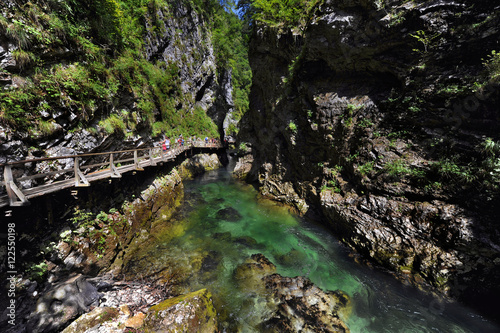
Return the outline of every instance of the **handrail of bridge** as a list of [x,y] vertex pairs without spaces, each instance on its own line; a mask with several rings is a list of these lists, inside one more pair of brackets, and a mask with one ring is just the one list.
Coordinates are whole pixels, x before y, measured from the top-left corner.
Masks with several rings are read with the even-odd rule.
[[[5,187],[7,195],[0,195],[0,208],[7,205],[14,206],[23,206],[29,204],[28,199],[55,191],[60,189],[72,187],[85,187],[90,186],[90,181],[106,178],[120,178],[122,173],[130,171],[141,171],[146,166],[154,166],[157,162],[161,162],[173,160],[184,151],[194,148],[222,148],[221,144],[214,142],[207,142],[200,140],[188,141],[184,145],[172,144],[171,149],[164,151],[161,146],[139,148],[124,150],[49,157],[8,162],[0,164],[4,168],[3,177],[3,182],[0,182],[0,188]],[[73,159],[73,165],[67,169],[46,171],[42,169],[37,172],[37,164],[42,162]],[[18,184],[23,181],[31,181],[53,175],[61,175],[72,172],[74,177],[58,180],[49,180],[49,184],[30,184],[31,186],[22,190]],[[85,165],[84,158],[88,160],[93,157],[105,156],[110,155],[102,162],[90,165]],[[34,170],[35,174],[26,175],[28,169],[24,168],[24,164],[33,164],[30,168]],[[21,175],[14,174],[13,170],[22,169]],[[121,154],[121,159],[115,160],[114,155]],[[48,167],[47,164],[41,168]],[[139,153],[143,153],[141,157]]]

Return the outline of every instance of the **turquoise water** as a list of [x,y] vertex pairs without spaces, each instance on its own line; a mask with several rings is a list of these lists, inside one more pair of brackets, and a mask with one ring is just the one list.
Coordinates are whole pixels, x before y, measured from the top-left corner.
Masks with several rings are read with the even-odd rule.
[[187,226],[184,233],[168,244],[168,250],[162,250],[162,255],[183,263],[194,272],[188,279],[189,283],[185,288],[185,292],[205,288],[211,291],[222,321],[223,331],[255,332],[256,324],[266,311],[263,297],[253,291],[239,288],[233,277],[234,269],[254,253],[262,253],[277,266],[277,273],[292,277],[300,275],[307,277],[323,290],[342,290],[351,297],[351,305],[341,315],[352,332],[461,332],[500,332],[499,328],[468,309],[424,294],[415,289],[403,285],[389,276],[354,262],[345,248],[323,228],[289,213],[287,209],[267,200],[259,199],[256,191],[250,186],[234,181],[226,169],[208,173],[204,176],[185,184],[185,202],[175,216]]

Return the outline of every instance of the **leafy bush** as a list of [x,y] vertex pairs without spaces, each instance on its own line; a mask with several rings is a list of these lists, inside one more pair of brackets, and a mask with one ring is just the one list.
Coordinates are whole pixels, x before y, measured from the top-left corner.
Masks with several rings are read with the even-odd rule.
[[359,166],[358,165],[358,170],[361,174],[363,176],[368,175],[373,171],[374,167],[374,161],[370,161],[372,162],[368,162]]
[[248,151],[248,150],[247,146],[245,142],[241,142],[239,146],[239,150],[244,153]]
[[426,171],[423,170],[416,167],[409,166],[406,160],[401,158],[396,160],[389,162],[384,165],[384,169],[390,176],[397,177],[409,177],[415,180],[421,181],[421,180],[425,179],[426,175]]
[[116,114],[113,114],[105,120],[99,122],[99,126],[103,128],[108,134],[119,133],[124,133],[126,126],[123,120],[120,116]]
[[493,50],[491,54],[485,62],[485,65],[489,75],[490,82],[500,82],[500,52]]
[[43,278],[48,271],[48,264],[44,261],[37,264],[33,264],[27,268],[26,272],[30,280],[34,280],[40,282],[44,279]]
[[321,0],[290,0],[286,1],[274,0],[256,0],[252,2],[255,11],[254,20],[262,22],[272,27],[279,28],[291,28],[302,29],[307,25],[309,20],[316,9],[323,1]]
[[496,142],[490,138],[486,138],[481,145],[481,150],[485,157],[484,162],[483,160],[482,165],[488,177],[493,182],[500,182],[500,143]]
[[456,163],[456,159],[447,159],[449,158],[436,162],[431,165],[431,169],[435,170],[443,179],[453,180],[453,182],[458,183],[462,182],[465,183],[470,183],[478,178],[475,173],[470,166],[461,166]]
[[389,162],[384,165],[384,168],[389,175],[394,176],[398,176],[405,175],[410,173],[410,169],[407,164],[403,159],[399,159]]
[[93,215],[90,211],[82,210],[77,207],[74,210],[73,216],[70,218],[70,222],[71,222],[76,226],[84,226],[91,222],[93,219]]
[[56,128],[55,123],[52,121],[47,121],[39,120],[38,124],[38,128],[41,133],[41,134],[49,136],[49,135],[53,134]]

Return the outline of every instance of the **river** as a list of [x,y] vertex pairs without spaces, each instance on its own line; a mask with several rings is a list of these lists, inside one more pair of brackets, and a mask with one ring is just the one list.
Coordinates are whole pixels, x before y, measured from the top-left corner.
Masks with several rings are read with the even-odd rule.
[[212,294],[225,331],[256,332],[255,324],[263,314],[263,298],[249,290],[240,290],[233,279],[233,273],[236,267],[253,254],[260,252],[275,264],[280,275],[292,277],[300,275],[308,278],[323,290],[341,290],[348,294],[351,300],[350,305],[341,315],[352,332],[392,332],[447,332],[454,333],[477,332],[500,332],[500,328],[464,306],[428,295],[412,287],[404,285],[389,275],[355,261],[352,253],[324,228],[290,213],[285,207],[261,198],[253,187],[234,180],[227,169],[209,172],[193,181],[185,181],[185,201],[173,218],[184,226],[174,238],[170,236],[162,244],[162,237],[158,237],[157,251],[149,252],[148,262],[152,265],[166,263],[184,266],[188,268],[198,266],[198,272],[188,277],[183,293],[207,287]]

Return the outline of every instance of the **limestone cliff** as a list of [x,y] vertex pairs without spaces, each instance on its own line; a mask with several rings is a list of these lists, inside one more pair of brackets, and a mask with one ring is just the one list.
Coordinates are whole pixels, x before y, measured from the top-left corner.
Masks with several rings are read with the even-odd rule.
[[0,106],[0,163],[37,157],[54,156],[123,149],[153,144],[163,134],[188,136],[209,128],[213,136],[223,132],[223,122],[232,105],[231,71],[217,66],[210,23],[205,9],[188,1],[154,1],[144,2],[103,0],[91,3],[80,3],[68,1],[24,1],[11,0],[0,3],[0,86],[2,90]]
[[262,193],[296,207],[303,214],[319,213],[324,224],[329,226],[344,242],[366,257],[413,283],[427,286],[492,313],[492,303],[500,294],[500,248],[498,222],[499,193],[498,152],[496,148],[500,139],[498,74],[491,71],[495,48],[499,48],[499,7],[493,3],[469,1],[370,1],[360,0],[325,1],[319,5],[309,24],[302,31],[272,28],[256,23],[250,49],[253,84],[250,98],[251,108],[242,121],[239,141],[246,144],[247,155],[236,171],[248,180],[257,183]]

